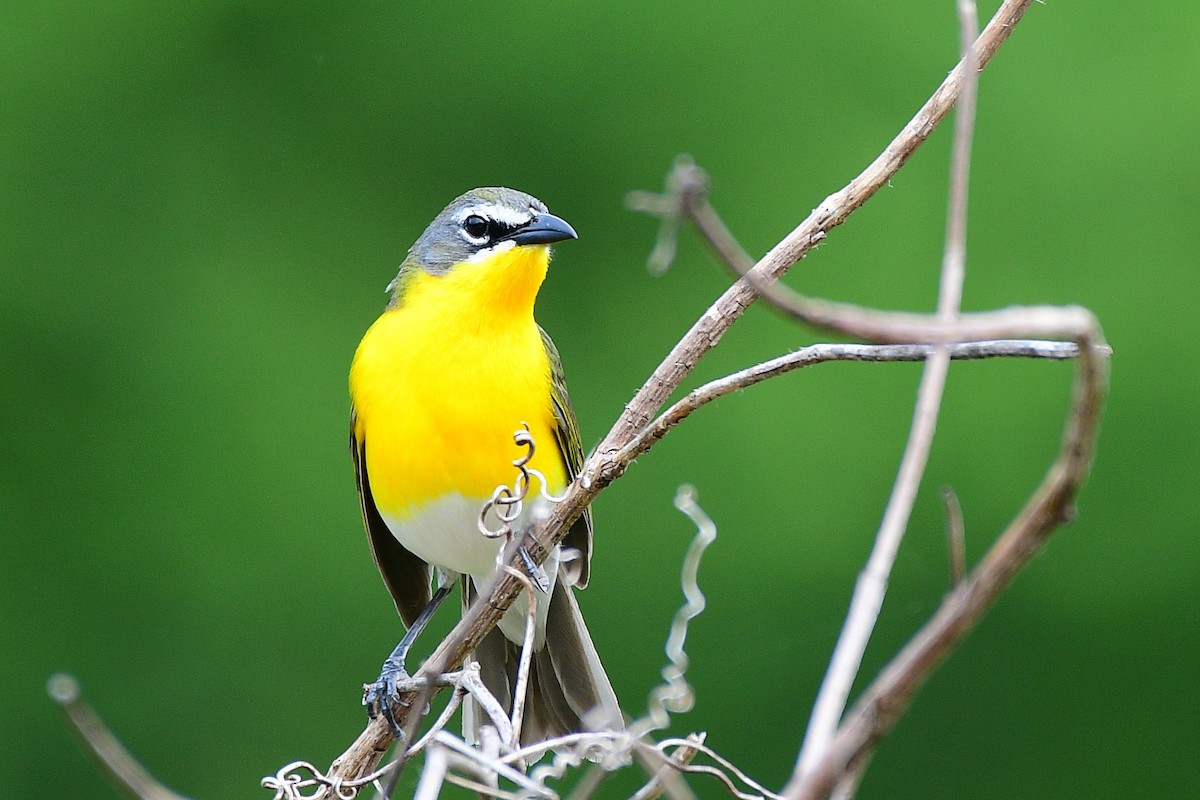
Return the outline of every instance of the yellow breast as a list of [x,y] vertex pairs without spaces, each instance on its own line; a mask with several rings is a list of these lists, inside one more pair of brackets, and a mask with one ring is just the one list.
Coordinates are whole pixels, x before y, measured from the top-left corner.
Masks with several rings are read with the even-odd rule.
[[366,460],[373,498],[380,511],[398,520],[408,518],[430,502],[448,495],[483,500],[500,484],[512,484],[517,474],[511,462],[526,452],[512,441],[514,432],[527,422],[538,446],[532,465],[546,474],[554,492],[566,483],[566,475],[554,436],[550,366],[533,314],[533,302],[547,268],[548,252],[544,246],[514,248],[483,261],[458,265],[443,277],[418,272],[405,284],[403,304],[381,315],[362,340],[351,367],[350,390],[357,417],[355,436],[366,443]]

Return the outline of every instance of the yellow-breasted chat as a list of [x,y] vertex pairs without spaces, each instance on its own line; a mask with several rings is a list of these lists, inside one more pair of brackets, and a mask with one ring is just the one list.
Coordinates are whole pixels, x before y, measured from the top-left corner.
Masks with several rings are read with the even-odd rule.
[[[484,536],[477,527],[481,509],[497,487],[514,482],[513,460],[523,455],[513,436],[526,425],[536,446],[529,467],[545,477],[547,492],[558,493],[582,466],[583,451],[558,352],[534,318],[535,299],[548,270],[551,243],[578,238],[573,228],[536,198],[514,189],[494,187],[467,191],[439,213],[413,245],[391,285],[391,302],[359,344],[350,369],[351,445],[364,522],[376,563],[408,630],[365,697],[371,713],[383,712],[396,727],[388,706],[410,645],[455,582],[461,584],[464,607],[495,573],[501,540]],[[618,704],[576,603],[572,588],[587,586],[592,542],[591,511],[584,513],[544,564],[549,591],[536,590],[534,648],[521,741],[527,745],[569,732],[620,725]],[[520,645],[523,640],[528,599],[523,593],[473,654],[486,687],[510,710]],[[487,716],[470,698],[464,704],[464,733],[474,741]]]

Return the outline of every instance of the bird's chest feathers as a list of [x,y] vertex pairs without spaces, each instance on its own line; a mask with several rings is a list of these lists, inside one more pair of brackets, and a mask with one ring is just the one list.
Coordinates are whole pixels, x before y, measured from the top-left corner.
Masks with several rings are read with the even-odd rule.
[[511,463],[526,451],[514,443],[513,434],[527,422],[538,446],[533,465],[543,470],[556,485],[565,479],[554,439],[550,367],[532,312],[532,296],[524,307],[496,302],[495,291],[509,291],[504,287],[467,284],[435,287],[438,291],[408,295],[403,306],[388,312],[372,327],[356,355],[351,382],[359,421],[359,435],[366,439],[368,468],[374,498],[380,510],[400,519],[417,512],[425,505],[447,495],[486,499],[499,484],[512,484],[517,474]]

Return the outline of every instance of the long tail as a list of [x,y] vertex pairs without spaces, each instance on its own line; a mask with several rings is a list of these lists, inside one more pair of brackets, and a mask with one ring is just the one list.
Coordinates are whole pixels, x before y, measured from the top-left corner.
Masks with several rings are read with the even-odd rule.
[[[547,613],[545,646],[533,654],[521,735],[521,746],[531,745],[572,732],[620,729],[623,720],[614,691],[600,661],[573,593],[560,577],[554,587]],[[496,628],[491,631],[473,653],[480,666],[483,683],[510,713],[521,647]],[[469,742],[479,742],[479,728],[488,722],[487,714],[468,696],[463,705],[464,733]]]

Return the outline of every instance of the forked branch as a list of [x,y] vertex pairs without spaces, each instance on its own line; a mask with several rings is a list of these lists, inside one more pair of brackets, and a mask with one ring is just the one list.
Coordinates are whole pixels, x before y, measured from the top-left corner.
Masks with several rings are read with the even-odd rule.
[[977,622],[1054,530],[1074,516],[1074,498],[1087,474],[1107,386],[1107,348],[1103,345],[1098,325],[1092,316],[1065,309],[1061,331],[1079,344],[1080,353],[1071,409],[1059,454],[1034,495],[967,578],[946,597],[937,613],[883,670],[845,717],[823,758],[810,771],[797,771],[784,793],[789,800],[812,800],[826,796],[839,778],[870,753],[876,743],[905,712],[922,683]]
[[[957,129],[948,231],[938,313],[930,316],[878,311],[808,298],[762,278],[707,200],[708,178],[689,161],[677,162],[664,197],[639,193],[630,199],[635,208],[664,216],[664,230],[652,258],[662,270],[681,221],[692,221],[725,262],[769,302],[803,322],[880,342],[922,342],[932,345],[921,389],[905,456],[870,562],[862,575],[792,778],[784,794],[790,798],[819,798],[838,788],[838,796],[850,797],[875,744],[907,708],[918,687],[970,629],[1054,528],[1071,517],[1073,497],[1087,472],[1107,384],[1107,349],[1095,317],[1082,308],[1020,308],[958,317],[965,254],[966,158],[970,118]],[[954,352],[944,344],[980,336],[1049,336],[1074,341],[1080,366],[1061,454],[1034,497],[969,578],[959,583],[940,611],[869,690],[841,725],[837,725],[886,587],[886,578],[923,470],[948,358]],[[974,4],[960,0],[960,20],[967,35],[973,27]],[[968,48],[966,64],[974,60]]]
[[[952,317],[881,311],[809,298],[777,284],[765,285],[749,270],[744,252],[706,199],[707,178],[690,161],[679,162],[669,183],[677,197],[638,195],[633,203],[645,210],[681,209],[681,218],[667,213],[666,225],[690,220],[732,269],[754,284],[766,301],[806,323],[878,342],[907,342],[920,344],[878,346],[903,348],[907,352],[929,358],[935,345],[947,345],[950,357],[984,343],[961,344],[989,337],[1034,336],[1068,340],[1062,343],[1027,341],[1008,344],[1032,348],[1044,357],[1053,352],[1076,357],[1078,371],[1060,453],[1039,488],[1013,523],[1005,530],[970,576],[957,584],[940,609],[869,688],[810,759],[799,758],[793,777],[783,793],[789,800],[822,798],[848,776],[857,776],[876,744],[902,716],[920,685],[978,621],[1055,528],[1073,517],[1073,500],[1088,472],[1107,386],[1107,364],[1110,353],[1094,315],[1080,307],[1018,307]],[[717,391],[800,361],[805,350],[708,384],[680,401],[635,439],[635,444],[659,431],[677,416],[690,411],[696,394]],[[815,345],[814,354],[824,348],[857,350],[871,345]],[[854,678],[856,663],[841,678]],[[853,612],[846,626],[857,625]]]

